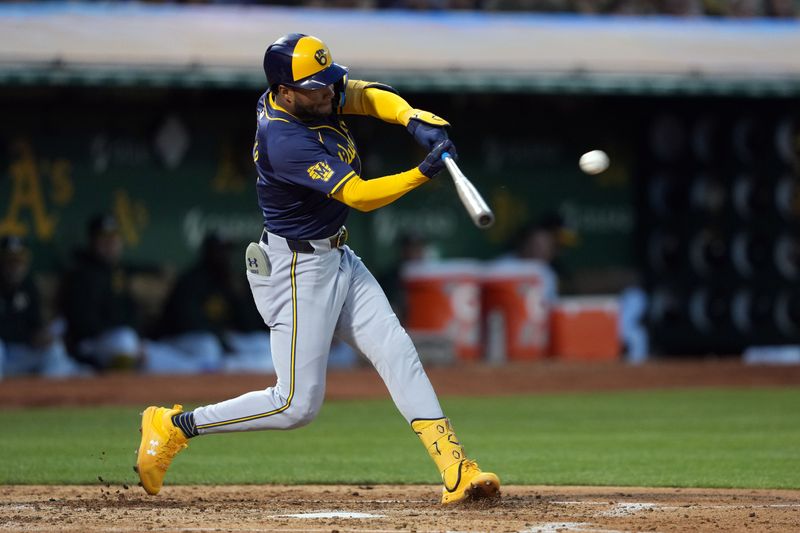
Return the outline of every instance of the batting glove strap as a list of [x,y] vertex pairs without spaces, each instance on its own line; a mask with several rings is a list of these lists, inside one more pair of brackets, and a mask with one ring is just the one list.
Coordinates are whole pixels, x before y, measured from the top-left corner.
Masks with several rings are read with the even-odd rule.
[[443,128],[451,125],[450,123],[444,119],[430,112],[414,108],[409,108],[399,113],[398,118],[402,124],[408,125],[410,121],[414,120],[433,126]]
[[437,126],[426,123],[417,119],[411,119],[408,124],[407,129],[415,139],[417,143],[426,149],[431,150],[439,143],[449,139],[445,126]]
[[457,160],[457,154],[455,146],[448,138],[435,145],[435,146],[427,156],[423,162],[418,167],[419,171],[427,177],[432,178],[434,177],[445,168],[445,164],[441,157],[444,152],[448,152],[453,159]]

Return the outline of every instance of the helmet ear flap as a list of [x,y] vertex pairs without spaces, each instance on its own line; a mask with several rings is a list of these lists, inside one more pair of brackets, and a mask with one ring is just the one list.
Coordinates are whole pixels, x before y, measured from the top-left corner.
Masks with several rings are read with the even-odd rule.
[[337,81],[333,84],[334,92],[334,101],[336,105],[340,108],[344,107],[346,100],[346,90],[348,77],[348,73],[346,72],[341,79]]

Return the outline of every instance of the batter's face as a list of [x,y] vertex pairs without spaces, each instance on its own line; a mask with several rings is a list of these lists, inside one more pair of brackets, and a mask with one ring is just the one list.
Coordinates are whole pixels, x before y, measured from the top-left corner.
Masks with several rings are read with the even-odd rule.
[[291,113],[302,120],[313,120],[327,117],[333,113],[333,101],[334,93],[333,84],[324,88],[312,90],[280,86],[278,95],[282,105]]

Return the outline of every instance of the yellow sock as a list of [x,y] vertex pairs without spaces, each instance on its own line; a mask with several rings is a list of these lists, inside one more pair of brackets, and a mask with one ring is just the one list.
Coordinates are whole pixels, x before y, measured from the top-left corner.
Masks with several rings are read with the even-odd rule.
[[433,420],[416,420],[411,423],[412,428],[417,434],[442,475],[442,479],[447,489],[452,491],[458,485],[461,471],[458,467],[466,458],[463,448],[455,435],[449,420],[445,418]]

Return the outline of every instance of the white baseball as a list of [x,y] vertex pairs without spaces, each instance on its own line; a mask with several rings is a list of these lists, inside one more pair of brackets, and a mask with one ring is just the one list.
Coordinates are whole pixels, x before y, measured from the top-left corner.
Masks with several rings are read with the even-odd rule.
[[579,164],[580,169],[584,172],[591,175],[598,174],[606,170],[609,166],[610,162],[609,158],[605,152],[601,150],[593,150],[584,154],[580,157]]

